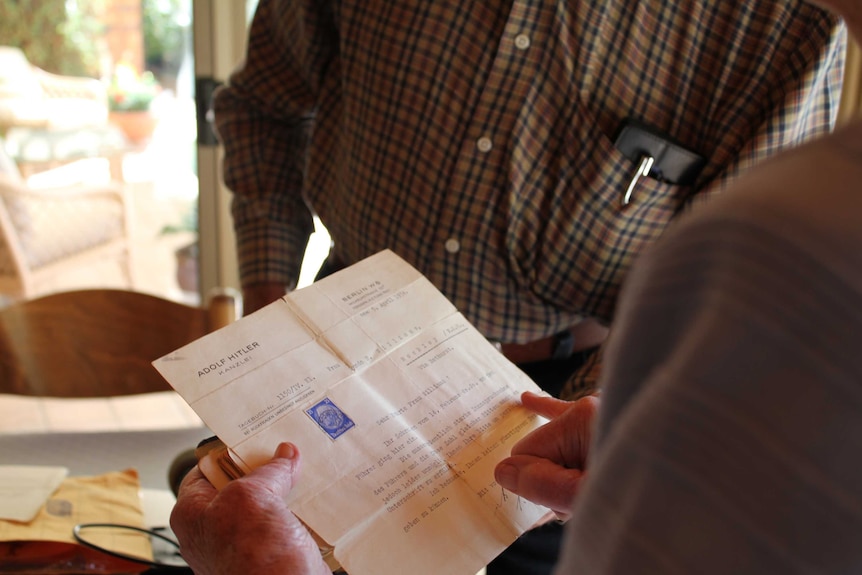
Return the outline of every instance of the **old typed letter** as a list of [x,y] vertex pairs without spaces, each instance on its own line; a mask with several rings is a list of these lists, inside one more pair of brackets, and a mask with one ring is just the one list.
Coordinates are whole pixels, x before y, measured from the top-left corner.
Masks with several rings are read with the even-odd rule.
[[535,384],[488,343],[426,278],[390,251],[384,251],[276,302],[153,363],[228,448],[234,460],[245,472],[268,460],[281,440],[294,441],[303,456],[302,478],[288,501],[296,514],[335,548],[335,556],[350,574],[475,573],[548,511],[503,490],[493,479],[493,468],[520,438],[544,422],[519,405],[522,391],[539,391]]

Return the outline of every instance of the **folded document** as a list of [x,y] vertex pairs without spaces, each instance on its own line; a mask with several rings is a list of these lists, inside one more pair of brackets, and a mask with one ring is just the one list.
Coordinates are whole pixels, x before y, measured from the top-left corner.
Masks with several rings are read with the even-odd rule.
[[540,391],[535,384],[491,345],[424,276],[390,251],[384,251],[298,291],[224,328],[157,360],[154,365],[224,444],[238,476],[269,460],[280,441],[295,442],[303,456],[302,478],[288,499],[294,513],[334,550],[335,559],[352,575],[475,573],[549,512],[504,490],[493,480],[494,465],[509,454],[512,444],[545,421],[520,406],[521,392]]

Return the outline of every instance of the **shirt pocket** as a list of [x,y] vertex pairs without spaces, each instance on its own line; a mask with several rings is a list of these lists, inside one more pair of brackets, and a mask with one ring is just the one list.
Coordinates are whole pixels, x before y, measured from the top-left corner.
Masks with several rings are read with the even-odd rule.
[[515,281],[539,299],[570,312],[610,319],[620,287],[637,254],[658,237],[692,191],[689,186],[680,186],[645,177],[639,178],[628,205],[623,205],[623,197],[638,167],[613,145],[613,134],[605,133],[591,114],[582,106],[577,106],[558,139],[549,143],[545,157],[538,156],[523,180],[527,185],[514,186],[509,190],[508,216],[506,241],[510,268],[514,271]]

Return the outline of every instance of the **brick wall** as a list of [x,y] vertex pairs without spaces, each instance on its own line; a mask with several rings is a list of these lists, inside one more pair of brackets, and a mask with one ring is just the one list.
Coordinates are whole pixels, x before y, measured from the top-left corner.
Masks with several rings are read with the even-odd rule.
[[105,0],[105,10],[103,21],[106,27],[105,39],[113,62],[125,61],[133,66],[141,73],[144,69],[144,44],[142,26],[142,0]]

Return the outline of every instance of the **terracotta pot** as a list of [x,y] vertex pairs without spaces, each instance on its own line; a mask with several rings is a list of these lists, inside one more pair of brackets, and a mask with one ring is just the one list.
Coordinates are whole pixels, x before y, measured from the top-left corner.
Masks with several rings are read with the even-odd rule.
[[129,141],[133,143],[141,143],[150,139],[157,124],[157,118],[146,110],[140,111],[113,111],[109,113],[109,121],[119,127],[125,134]]

